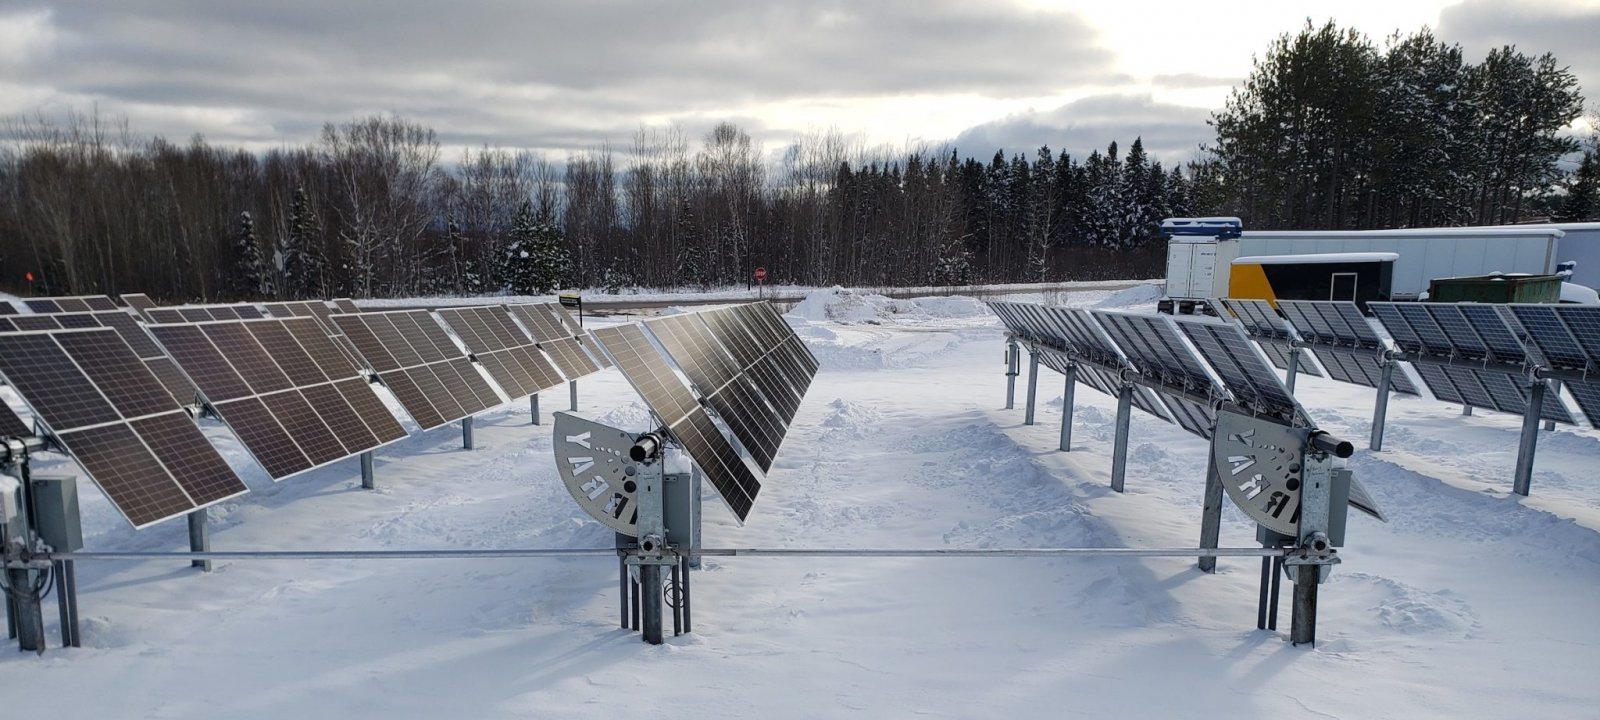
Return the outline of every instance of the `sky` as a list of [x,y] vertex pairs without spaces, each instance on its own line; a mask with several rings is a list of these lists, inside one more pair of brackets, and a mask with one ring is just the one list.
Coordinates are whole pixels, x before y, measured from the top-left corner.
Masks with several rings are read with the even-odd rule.
[[681,3],[662,0],[481,0],[442,3],[435,0],[72,1],[0,0],[0,116],[92,111],[126,117],[134,131],[181,140],[199,132],[210,141],[257,150],[312,141],[323,124],[376,113],[396,113],[434,128],[446,150],[483,145],[531,149],[557,160],[604,145],[625,152],[638,129],[675,126],[696,140],[718,122],[733,122],[775,153],[805,135],[836,129],[875,147],[955,147],[974,156],[1048,146],[1077,154],[1140,135],[1150,153],[1171,163],[1191,159],[1212,134],[1205,122],[1276,36],[1330,19],[1378,39],[1428,26],[1475,58],[1508,42],[1528,52],[1553,52],[1600,99],[1600,0],[1284,0],[1071,2],[1054,0],[708,0]]

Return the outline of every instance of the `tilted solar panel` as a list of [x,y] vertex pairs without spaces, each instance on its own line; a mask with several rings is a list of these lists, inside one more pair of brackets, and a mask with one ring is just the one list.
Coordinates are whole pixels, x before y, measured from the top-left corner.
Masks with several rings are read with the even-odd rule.
[[140,528],[242,494],[248,490],[171,396],[113,329],[95,328],[0,335],[0,372],[58,441],[73,456],[131,524]]
[[275,480],[376,448],[404,437],[405,432],[350,363],[342,358],[322,327],[312,318],[270,318],[183,325],[157,325],[150,330],[251,454]]
[[1310,426],[1310,421],[1278,376],[1269,366],[1238,326],[1228,323],[1193,320],[1175,321],[1199,352],[1222,379],[1237,403],[1255,413],[1270,416],[1282,422]]
[[359,353],[420,427],[430,429],[480,412],[504,401],[428,311],[414,310],[331,315],[329,320],[348,338]]
[[0,400],[0,438],[21,438],[33,435],[32,429],[8,406]]
[[1591,426],[1600,429],[1600,384],[1586,383],[1567,383],[1565,388],[1578,406]]

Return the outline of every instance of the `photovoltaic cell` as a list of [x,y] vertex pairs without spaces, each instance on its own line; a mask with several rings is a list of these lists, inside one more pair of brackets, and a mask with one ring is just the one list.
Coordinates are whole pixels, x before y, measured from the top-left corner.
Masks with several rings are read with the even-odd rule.
[[121,301],[129,308],[142,317],[145,316],[147,311],[156,307],[156,303],[144,293],[127,293],[120,296]]
[[1565,324],[1571,335],[1583,350],[1592,364],[1600,368],[1600,307],[1568,305],[1555,307],[1554,311],[1560,320]]
[[1290,395],[1277,374],[1271,370],[1240,329],[1231,324],[1196,321],[1183,321],[1177,323],[1200,353],[1223,380],[1225,385],[1239,404],[1255,413],[1267,415],[1285,422],[1309,425],[1310,421]]
[[1504,319],[1493,306],[1476,304],[1462,304],[1455,306],[1463,317],[1472,327],[1495,359],[1502,362],[1515,363],[1524,363],[1527,359],[1526,351]]
[[1215,413],[1208,407],[1174,395],[1161,395],[1162,399],[1169,409],[1176,423],[1185,430],[1203,439],[1211,439],[1215,422]]
[[1486,358],[1488,354],[1488,348],[1478,336],[1476,332],[1457,308],[1452,304],[1424,303],[1423,307],[1451,344],[1453,352],[1456,357],[1475,360]]
[[30,436],[34,433],[27,423],[23,422],[13,410],[2,402],[0,402],[0,438],[21,438]]
[[1600,429],[1600,384],[1586,383],[1570,383],[1563,385],[1580,409],[1591,426]]
[[109,296],[101,295],[90,295],[88,296],[68,296],[44,298],[30,298],[22,301],[34,312],[39,314],[72,312],[77,313],[95,311],[106,311],[117,310],[117,305]]
[[328,302],[339,313],[352,314],[361,312],[360,308],[349,298],[336,298]]
[[1546,305],[1508,305],[1511,313],[1526,332],[1530,341],[1537,347],[1551,368],[1586,370],[1589,359],[1568,328],[1560,319],[1554,307]]

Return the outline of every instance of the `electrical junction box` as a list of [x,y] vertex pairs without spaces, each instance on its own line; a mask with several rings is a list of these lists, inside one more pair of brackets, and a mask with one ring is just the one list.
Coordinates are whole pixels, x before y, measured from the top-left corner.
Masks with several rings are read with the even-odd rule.
[[72,476],[36,476],[31,479],[30,494],[35,515],[34,520],[35,531],[43,542],[50,546],[54,552],[71,553],[83,548],[83,538],[80,521],[76,478]]

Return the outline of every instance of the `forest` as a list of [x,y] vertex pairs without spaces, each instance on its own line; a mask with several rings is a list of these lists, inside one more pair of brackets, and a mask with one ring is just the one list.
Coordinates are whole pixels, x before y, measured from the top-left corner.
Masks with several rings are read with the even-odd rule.
[[446,155],[436,130],[391,113],[327,123],[314,141],[257,153],[211,144],[199,135],[180,142],[140,134],[124,120],[95,113],[9,117],[0,130],[0,288],[24,294],[144,293],[170,301],[549,292],[557,288],[700,287],[746,284],[757,265],[768,269],[768,282],[814,285],[901,286],[1159,277],[1165,260],[1158,222],[1169,215],[1238,215],[1250,229],[1338,229],[1510,223],[1534,219],[1600,219],[1600,170],[1595,137],[1571,132],[1585,105],[1575,76],[1553,57],[1499,47],[1478,63],[1426,30],[1377,42],[1346,28],[1309,25],[1274,42],[1211,120],[1216,138],[1171,167],[1147,155],[1139,138],[1113,138],[1082,157],[1051,147],[1047,136],[1029,153],[951,147],[871,148],[844,130],[812,132],[771,153],[731,122],[692,139],[677,127],[643,127],[622,147],[600,147],[559,159],[513,148],[477,147]]

